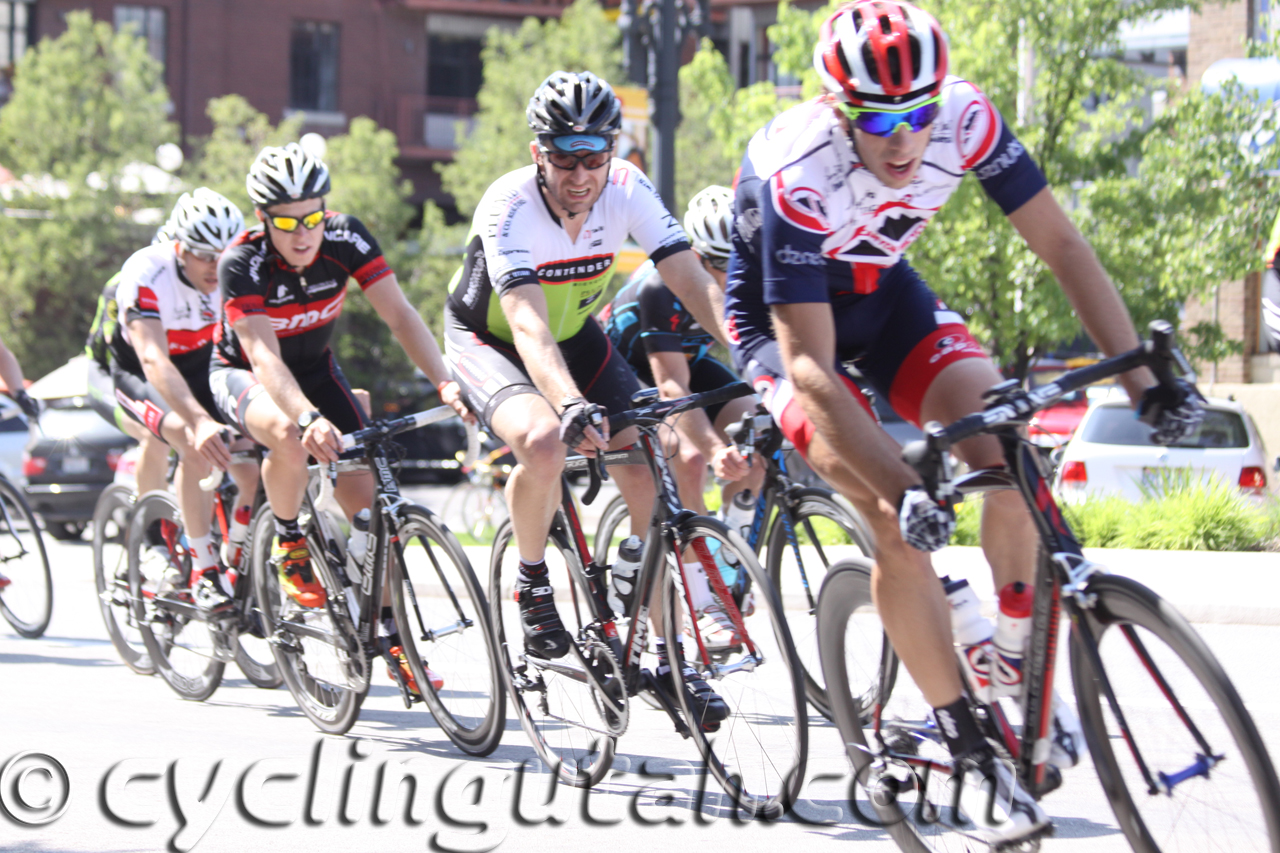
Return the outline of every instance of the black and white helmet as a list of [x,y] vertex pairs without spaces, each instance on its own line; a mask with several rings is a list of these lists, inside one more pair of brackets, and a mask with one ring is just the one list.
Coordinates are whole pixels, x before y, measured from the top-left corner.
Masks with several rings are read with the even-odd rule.
[[217,192],[202,186],[191,193],[184,193],[176,204],[168,222],[160,230],[191,249],[204,252],[221,253],[244,228],[244,219],[242,213],[236,205]]
[[690,201],[683,221],[684,227],[690,238],[694,249],[698,254],[708,258],[727,259],[732,251],[732,232],[734,212],[734,193],[728,188],[712,184],[698,193]]
[[592,73],[556,71],[543,81],[529,101],[526,116],[530,129],[539,136],[560,136],[576,134],[608,136],[620,131],[622,119],[621,103],[609,85]]
[[258,208],[324,196],[330,192],[330,177],[328,168],[323,161],[306,152],[298,143],[290,143],[283,147],[266,147],[259,152],[250,168],[246,182],[247,193]]

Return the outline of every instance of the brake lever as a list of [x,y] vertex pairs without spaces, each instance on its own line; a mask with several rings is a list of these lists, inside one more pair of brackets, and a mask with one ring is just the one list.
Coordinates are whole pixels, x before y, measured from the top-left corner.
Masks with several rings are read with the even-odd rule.
[[[588,469],[590,477],[590,482],[582,497],[583,504],[590,505],[599,493],[602,482],[609,479],[605,462],[603,450],[597,450],[594,456],[588,458]],[[603,424],[603,417],[597,409],[591,416],[592,425],[598,429]]]

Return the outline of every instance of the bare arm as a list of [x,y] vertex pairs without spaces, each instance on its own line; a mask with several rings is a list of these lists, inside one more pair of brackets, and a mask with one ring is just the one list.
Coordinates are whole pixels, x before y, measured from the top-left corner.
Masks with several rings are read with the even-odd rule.
[[[1115,286],[1098,260],[1092,248],[1059,205],[1047,186],[1009,216],[1010,221],[1023,237],[1029,247],[1052,271],[1088,333],[1105,355],[1112,356],[1137,347],[1139,340],[1128,311]],[[1143,368],[1121,375],[1120,380],[1135,403],[1145,388],[1156,383],[1148,369]]]
[[173,411],[182,419],[190,441],[212,464],[225,468],[230,462],[229,452],[221,438],[222,425],[212,418],[191,392],[186,380],[169,358],[167,335],[159,319],[139,318],[128,323],[130,340],[138,356],[148,383],[157,390]]
[[279,343],[269,319],[264,315],[256,314],[242,317],[232,324],[242,348],[253,372],[278,408],[294,423],[304,413],[315,410],[316,406],[304,395],[292,373],[281,358]]
[[691,250],[684,250],[668,256],[655,265],[663,282],[679,298],[702,327],[715,337],[723,345],[728,346],[728,340],[724,330],[724,298],[722,290],[704,268],[696,253]]
[[452,380],[436,339],[419,314],[408,301],[393,273],[376,282],[364,291],[366,297],[413,362],[435,386],[448,383],[441,391],[442,402],[452,406],[462,415],[471,417],[462,400],[460,387]]
[[857,403],[835,371],[835,329],[830,306],[824,303],[773,304],[772,317],[788,377],[793,385],[796,399],[813,422],[818,432],[837,454],[848,461],[862,480],[882,498],[896,507],[904,491],[920,482],[914,471],[901,460],[901,448]]
[[0,341],[0,375],[11,394],[15,394],[24,389],[25,383],[20,364],[11,351]]

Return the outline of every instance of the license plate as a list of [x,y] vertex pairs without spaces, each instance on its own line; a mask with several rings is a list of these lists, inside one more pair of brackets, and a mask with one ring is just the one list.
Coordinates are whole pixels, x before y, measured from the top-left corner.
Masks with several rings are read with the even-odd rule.
[[1142,472],[1142,481],[1145,486],[1152,487],[1159,487],[1163,485],[1176,485],[1185,481],[1190,477],[1191,469],[1184,467],[1143,467]]
[[64,473],[77,474],[87,473],[90,468],[90,460],[86,457],[69,457],[62,459],[62,470]]

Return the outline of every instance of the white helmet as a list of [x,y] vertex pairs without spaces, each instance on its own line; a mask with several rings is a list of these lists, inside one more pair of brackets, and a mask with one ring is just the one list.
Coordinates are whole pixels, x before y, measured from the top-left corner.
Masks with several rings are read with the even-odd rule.
[[727,187],[712,185],[699,192],[691,199],[683,221],[684,227],[692,242],[694,250],[704,257],[727,260],[732,250],[732,231],[734,211],[734,193]]
[[206,187],[201,187],[190,193],[184,193],[176,204],[169,221],[161,230],[170,237],[197,251],[221,253],[244,228],[244,218],[237,206],[220,194]]
[[283,147],[266,147],[260,151],[250,168],[246,182],[247,193],[258,208],[324,196],[330,192],[330,177],[328,169],[324,162],[308,153],[297,143],[290,143]]

